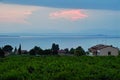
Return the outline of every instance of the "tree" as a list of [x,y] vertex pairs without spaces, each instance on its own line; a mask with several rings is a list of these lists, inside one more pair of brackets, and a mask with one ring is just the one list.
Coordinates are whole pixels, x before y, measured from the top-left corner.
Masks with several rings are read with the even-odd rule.
[[15,54],[17,54],[17,48],[15,46],[14,53]]
[[0,48],[0,57],[5,57],[5,55],[4,51]]
[[52,49],[52,53],[53,55],[58,54],[59,46],[58,44],[53,43],[52,46],[51,51]]
[[74,54],[77,56],[81,56],[86,54],[84,50],[81,46],[78,46],[75,50]]
[[46,49],[43,51],[44,55],[50,55],[51,53],[51,49]]
[[69,53],[69,49],[67,48],[63,49],[66,51],[66,54]]
[[59,50],[59,46],[60,45],[56,44],[56,50]]
[[74,48],[71,48],[69,52],[70,54],[74,54],[75,50]]
[[34,49],[35,53],[40,55],[43,54],[43,51],[40,47],[36,46],[32,49]]
[[18,54],[21,55],[22,54],[21,49],[21,45],[20,43],[18,50]]
[[42,55],[43,54],[43,50],[39,47],[35,46],[34,48],[29,51],[30,55],[36,55],[37,54]]
[[5,45],[3,48],[4,53],[5,52],[7,52],[11,53],[13,49],[14,48],[10,45]]
[[56,44],[54,42],[52,45],[52,50],[55,50],[56,46]]
[[32,48],[29,52],[30,55],[36,55],[34,48],[33,50]]

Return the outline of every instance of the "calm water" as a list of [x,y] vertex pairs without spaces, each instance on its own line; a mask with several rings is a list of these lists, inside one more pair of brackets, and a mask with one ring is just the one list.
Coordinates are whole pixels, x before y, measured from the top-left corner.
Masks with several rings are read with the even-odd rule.
[[112,45],[116,47],[119,47],[120,49],[120,38],[101,38],[85,37],[0,37],[0,45],[1,47],[7,44],[12,45],[14,48],[15,46],[18,47],[20,43],[22,45],[22,49],[24,49],[28,50],[34,47],[35,46],[39,46],[44,49],[47,48],[51,48],[52,43],[56,43],[59,44],[60,48],[64,49],[65,48],[72,48],[72,47],[76,48],[77,46],[81,46],[86,50],[90,47],[97,44],[105,44]]

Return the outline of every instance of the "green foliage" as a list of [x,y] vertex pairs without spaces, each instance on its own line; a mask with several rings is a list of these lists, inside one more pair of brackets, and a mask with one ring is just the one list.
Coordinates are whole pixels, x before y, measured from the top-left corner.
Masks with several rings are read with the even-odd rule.
[[119,54],[120,57],[120,49],[118,54]]
[[51,49],[46,49],[43,51],[43,55],[51,55],[52,52]]
[[58,44],[53,43],[52,46],[51,51],[52,49],[52,54],[54,55],[58,54],[59,46]]
[[29,52],[30,55],[36,55],[34,48],[33,50],[32,48]]
[[10,45],[6,45],[3,47],[3,51],[8,52],[10,53],[11,51],[12,53],[13,47]]
[[0,48],[0,57],[5,57],[5,55],[4,51]]
[[16,54],[17,54],[17,49],[16,46],[13,53]]
[[38,55],[36,54],[42,55],[43,54],[43,50],[39,47],[35,46],[34,48],[29,51],[30,55]]
[[77,56],[81,56],[86,54],[84,50],[81,46],[79,46],[75,49],[74,54]]
[[74,48],[71,48],[69,52],[70,54],[74,54],[75,50]]
[[21,45],[20,43],[18,50],[18,54],[21,55],[22,54],[21,49]]
[[120,56],[115,57],[113,56],[96,56],[98,57],[82,56],[77,57],[75,56],[43,56],[39,57],[31,56],[23,56],[20,55],[16,56],[11,56],[3,58],[0,58],[0,80],[120,80]]
[[67,48],[63,49],[66,51],[66,54],[69,53],[69,49]]

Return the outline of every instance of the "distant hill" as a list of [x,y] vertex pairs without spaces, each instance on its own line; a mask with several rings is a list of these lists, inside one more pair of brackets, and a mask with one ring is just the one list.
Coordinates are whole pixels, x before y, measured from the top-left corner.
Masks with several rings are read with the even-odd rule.
[[9,34],[11,35],[7,34],[3,35],[5,34],[1,35],[0,36],[1,37],[79,37],[92,38],[120,38],[120,35],[111,35],[97,34],[85,34],[85,35],[77,33],[73,34],[75,33],[58,33],[60,34],[56,33],[47,34],[49,33],[44,33],[42,34],[16,34],[18,35],[14,34]]
[[10,35],[0,35],[0,37],[18,37],[20,36]]

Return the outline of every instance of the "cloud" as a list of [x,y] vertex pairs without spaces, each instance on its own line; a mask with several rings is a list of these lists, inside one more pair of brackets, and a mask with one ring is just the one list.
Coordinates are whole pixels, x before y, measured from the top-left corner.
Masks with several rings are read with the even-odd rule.
[[88,17],[89,16],[85,14],[80,10],[60,10],[62,11],[57,11],[50,14],[50,17],[53,19],[60,19],[61,18],[70,20],[74,21],[84,18]]
[[32,6],[27,6],[13,5],[4,4],[0,4],[0,12],[1,10],[0,15],[0,22],[2,22],[7,23],[5,22],[9,23],[7,22],[12,23],[27,23],[27,19],[33,12],[37,10],[37,8]]

